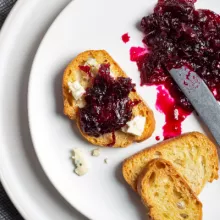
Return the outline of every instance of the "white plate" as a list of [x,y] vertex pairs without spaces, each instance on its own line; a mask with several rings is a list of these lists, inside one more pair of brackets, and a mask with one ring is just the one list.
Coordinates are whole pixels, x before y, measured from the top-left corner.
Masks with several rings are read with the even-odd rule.
[[34,0],[30,1],[26,0],[19,0],[10,14],[1,32],[0,37],[0,107],[0,171],[1,181],[14,204],[26,220],[71,220],[75,219],[80,220],[86,219],[80,214],[65,201],[55,189],[42,170],[35,153],[30,136],[27,115],[27,103],[26,99],[29,74],[32,61],[39,44],[46,30],[57,15],[71,0]]
[[[155,0],[148,1],[144,0],[131,1],[125,0],[113,0],[109,1],[97,0],[77,0],[69,5],[57,19],[49,30],[41,44],[37,54],[33,65],[29,87],[29,116],[31,132],[35,148],[43,168],[54,185],[67,200],[75,207],[85,215],[92,219],[101,220],[123,219],[132,220],[144,218],[145,214],[145,209],[137,195],[129,189],[123,180],[121,172],[121,163],[123,159],[140,150],[155,143],[155,135],[161,134],[161,128],[164,120],[163,115],[157,112],[154,107],[156,92],[154,88],[141,87],[137,87],[138,92],[142,95],[154,110],[157,121],[157,128],[152,138],[140,144],[135,144],[125,149],[116,149],[108,148],[102,149],[101,156],[97,158],[91,158],[90,151],[95,148],[81,138],[81,136],[75,126],[72,127],[71,122],[63,115],[63,111],[61,85],[63,70],[73,57],[74,57],[80,52],[89,49],[105,49],[112,55],[131,78],[139,85],[139,75],[136,65],[129,61],[129,47],[141,45],[142,35],[137,29],[136,24],[152,7]],[[204,190],[201,196],[202,201],[204,204],[204,220],[220,218],[220,211],[217,206],[220,204],[220,180],[215,182]],[[79,177],[73,173],[73,167],[70,158],[70,151],[75,147],[83,148],[90,164],[90,170],[88,174],[82,177]],[[191,131],[195,130],[204,132],[197,118],[193,115],[187,119],[183,125],[183,131]],[[220,6],[217,0],[213,0],[208,3],[204,0],[200,0],[198,6],[214,9],[219,12]],[[132,39],[126,46],[121,40],[121,36],[128,31]],[[109,163],[107,166],[103,161],[105,157],[109,158]]]

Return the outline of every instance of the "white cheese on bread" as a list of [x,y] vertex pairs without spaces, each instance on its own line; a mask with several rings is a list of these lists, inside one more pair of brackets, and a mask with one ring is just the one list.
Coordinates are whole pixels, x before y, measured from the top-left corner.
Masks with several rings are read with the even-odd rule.
[[132,120],[128,121],[124,127],[122,129],[123,132],[133,134],[139,136],[141,136],[144,130],[146,121],[146,118],[142,116],[135,116]]
[[85,92],[85,90],[82,86],[78,81],[74,81],[76,82],[68,82],[69,91],[71,92],[73,97],[74,97],[75,101],[76,100],[82,99],[81,98]]

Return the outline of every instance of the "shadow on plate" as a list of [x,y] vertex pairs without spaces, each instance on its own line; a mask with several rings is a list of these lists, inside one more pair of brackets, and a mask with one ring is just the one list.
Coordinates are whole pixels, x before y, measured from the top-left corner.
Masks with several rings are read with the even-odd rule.
[[138,21],[135,23],[135,28],[141,32],[142,32],[142,30],[140,26],[142,18],[149,15],[153,13],[155,5],[156,4],[152,4],[151,2],[151,4],[148,9],[149,10],[146,10],[144,14],[140,16]]
[[59,69],[55,75],[54,80],[53,78],[54,82],[54,97],[52,97],[56,100],[55,109],[56,113],[60,116],[66,117],[65,116],[63,112],[63,101],[62,90],[62,86],[63,74],[65,69],[68,64],[67,62],[66,64],[65,64],[60,68],[62,69]]
[[123,177],[122,172],[122,166],[123,165],[119,164],[116,169],[115,174],[115,176],[119,184],[123,184],[123,188],[124,187],[126,188],[128,201],[133,205],[134,209],[136,209],[138,214],[139,214],[140,220],[150,220],[147,215],[148,211],[148,209],[142,204],[140,196],[139,197],[138,193],[134,192],[131,188],[126,182]]

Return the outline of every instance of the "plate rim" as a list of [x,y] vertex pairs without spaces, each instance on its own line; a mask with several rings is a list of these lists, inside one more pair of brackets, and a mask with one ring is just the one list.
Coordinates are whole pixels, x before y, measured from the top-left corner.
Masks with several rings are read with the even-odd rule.
[[[1,41],[0,46],[2,48],[8,47],[7,42],[7,37],[9,33],[15,33],[18,28],[17,29],[13,28],[12,30],[12,25],[13,25],[16,20],[16,22],[21,21],[22,25],[25,23],[24,17],[26,16],[26,12],[29,8],[34,9],[37,4],[42,6],[43,2],[39,0],[32,1],[22,0],[18,0],[10,12],[1,29],[0,33],[0,37]],[[24,202],[21,202],[22,199],[16,194],[12,192],[19,189],[17,187],[13,189],[12,190],[11,183],[14,179],[12,179],[12,175],[6,175],[4,170],[6,169],[4,165],[3,164],[7,165],[5,164],[11,163],[12,159],[8,157],[6,158],[1,160],[0,173],[0,180],[10,200],[21,215],[24,219],[33,219],[33,211],[29,210],[28,209]],[[67,1],[69,2],[65,1],[64,3],[60,4],[56,10],[60,11],[52,16],[58,17],[57,16],[70,2],[70,0]],[[5,66],[5,59],[4,61],[0,61],[1,66]],[[1,149],[5,149],[8,145],[5,144]],[[42,214],[42,219],[47,219],[43,215],[44,211]],[[37,201],[33,199],[33,200],[35,204],[39,203]],[[9,149],[7,153],[12,152]],[[73,212],[71,217],[75,216]],[[0,53],[2,56],[2,54],[3,49]],[[67,210],[66,209],[63,213],[67,212]],[[36,187],[43,187],[40,185]],[[40,213],[38,217],[41,216],[41,213]],[[6,62],[8,62],[8,59],[6,59]],[[57,193],[56,191],[57,195],[59,195],[58,191]],[[47,176],[44,173],[45,177]],[[10,172],[11,166],[9,170]],[[50,195],[48,195],[49,199]],[[79,215],[78,217],[81,219]],[[5,152],[7,151],[6,149]]]
[[[35,55],[31,68],[28,85],[27,100],[28,116],[28,120],[30,131],[31,139],[33,143],[34,151],[36,152],[38,159],[40,162],[42,168],[51,183],[62,196],[67,202],[69,202],[64,195],[61,189],[57,187],[57,186],[52,179],[51,174],[50,176],[45,167],[46,166],[43,166],[44,163],[42,161],[40,155],[39,157],[39,152],[35,146],[36,146],[35,142],[36,143],[33,126],[30,114],[31,96],[30,94],[31,86],[33,82],[33,71],[36,65],[36,63],[40,54],[40,49],[41,51],[42,46],[46,40],[47,37],[50,33],[51,29],[55,26],[57,21],[63,16],[69,8],[70,7],[77,2],[78,4],[79,0],[76,0],[72,1],[64,8],[54,20],[50,26],[47,30],[45,35],[40,43]],[[73,202],[69,203],[80,213],[89,219],[91,219],[91,216],[90,216],[80,208],[80,206],[78,206],[76,202],[72,203]]]
[[48,169],[45,168],[44,163],[39,153],[39,152],[35,146],[37,146],[35,137],[34,132],[33,126],[30,114],[31,96],[30,89],[31,91],[31,86],[33,83],[33,70],[34,70],[36,65],[37,65],[38,58],[39,58],[42,46],[46,40],[48,35],[49,35],[51,30],[56,24],[57,20],[59,20],[68,9],[68,8],[72,6],[72,4],[77,3],[75,2],[79,0],[75,0],[75,1],[70,3],[57,17],[53,22],[49,29],[48,28],[47,32],[41,42],[37,51],[31,68],[31,72],[29,81],[28,90],[28,112],[29,124],[30,128],[31,138],[33,142],[34,148],[38,158],[42,166],[42,168],[51,182],[54,186],[65,199],[75,208],[81,213],[88,218],[91,218],[87,212],[80,208],[82,207],[77,204],[78,203],[71,201],[71,202],[63,195],[65,195],[61,189],[62,188],[57,187],[57,184],[54,184],[54,182],[52,177],[53,176],[49,174]]
[[[27,213],[18,201],[18,199],[14,197],[14,196],[2,171],[1,172],[2,166],[0,166],[0,178],[2,185],[6,192],[10,200],[23,218],[28,219],[28,215]],[[3,42],[6,33],[7,33],[7,30],[11,23],[15,18],[21,9],[22,4],[26,3],[25,2],[25,0],[18,0],[13,7],[9,13],[5,21],[4,22],[0,32],[0,38]],[[2,37],[3,39],[1,39]]]

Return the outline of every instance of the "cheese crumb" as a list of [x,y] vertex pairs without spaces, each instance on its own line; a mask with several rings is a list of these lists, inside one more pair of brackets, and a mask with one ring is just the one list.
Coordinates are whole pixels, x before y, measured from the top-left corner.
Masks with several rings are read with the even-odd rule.
[[115,72],[115,66],[112,64],[110,67],[110,76],[114,78],[116,78],[115,75],[114,70]]
[[[85,66],[89,66],[92,67],[92,74],[95,75],[96,75],[99,68],[100,68],[100,64],[98,63],[96,59],[90,57],[84,64]],[[110,68],[110,76],[114,78],[115,78],[115,75],[112,69],[113,69],[113,65],[111,65]]]
[[179,113],[178,109],[174,109],[174,116],[175,120],[178,120],[179,118]]
[[114,78],[115,78],[115,74],[114,73],[111,69],[110,67],[110,76]]
[[74,81],[76,82],[68,82],[69,92],[71,92],[73,97],[74,97],[75,100],[79,100],[83,95],[85,92],[85,90],[78,81]]
[[135,116],[132,120],[127,122],[125,126],[124,127],[123,126],[121,130],[126,133],[130,133],[138,136],[141,136],[144,130],[146,121],[146,118],[142,116]]
[[99,155],[100,157],[100,148],[95,148],[97,149],[93,149],[92,152],[92,156],[98,157]]
[[79,99],[81,100],[77,100],[76,105],[80,108],[84,108],[86,105],[86,103],[84,99]]
[[85,160],[83,153],[79,148],[75,148],[74,150],[73,148],[72,155],[72,159],[76,167],[74,171],[75,171],[75,173],[79,176],[85,175],[88,171],[88,166]]
[[85,63],[84,65],[86,65],[94,67],[97,69],[99,69],[100,66],[96,60],[97,59],[92,58],[88,58],[88,59]]

